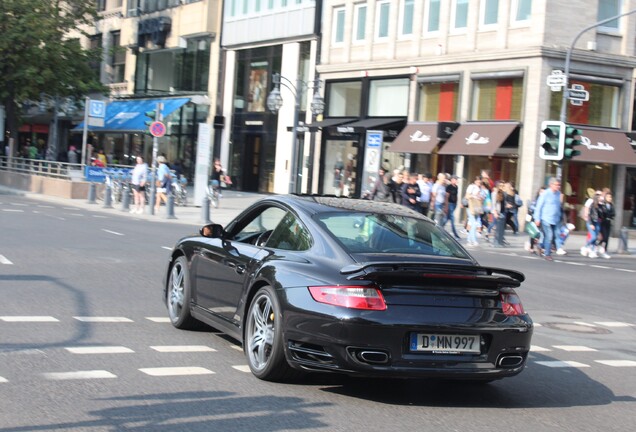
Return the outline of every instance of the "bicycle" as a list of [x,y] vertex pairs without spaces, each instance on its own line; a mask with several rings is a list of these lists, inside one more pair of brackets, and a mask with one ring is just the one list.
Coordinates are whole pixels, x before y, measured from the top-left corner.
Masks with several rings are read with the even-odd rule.
[[208,186],[207,191],[208,197],[214,208],[218,208],[220,204],[221,191],[220,182],[217,180],[211,180]]
[[178,180],[176,179],[172,183],[172,193],[174,201],[177,206],[187,206],[187,191],[186,187],[187,183],[187,179],[182,175],[180,175]]

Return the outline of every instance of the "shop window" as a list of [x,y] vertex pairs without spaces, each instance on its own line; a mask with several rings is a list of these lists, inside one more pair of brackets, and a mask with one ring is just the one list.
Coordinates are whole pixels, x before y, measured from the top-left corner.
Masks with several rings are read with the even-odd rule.
[[409,78],[399,78],[397,79],[371,80],[370,84],[369,95],[369,107],[368,116],[407,116],[408,112]]
[[522,114],[523,78],[504,78],[502,79],[487,79],[474,81],[473,107],[472,120],[521,120]]
[[[569,122],[579,124],[585,124],[606,127],[619,127],[619,101],[620,89],[616,86],[585,82],[570,79],[570,83],[574,85],[578,84],[583,86],[585,90],[589,92],[589,101],[581,103],[582,105],[573,105],[567,101],[567,117]],[[551,92],[550,111],[550,118],[556,119],[560,117],[562,98],[562,92]]]
[[362,81],[351,81],[345,82],[328,83],[327,88],[328,102],[327,112],[330,117],[360,117],[360,106],[362,87]]
[[420,97],[419,112],[418,120],[422,121],[453,121],[458,118],[458,108],[459,82],[444,82],[442,83],[422,83],[420,86],[419,99]]

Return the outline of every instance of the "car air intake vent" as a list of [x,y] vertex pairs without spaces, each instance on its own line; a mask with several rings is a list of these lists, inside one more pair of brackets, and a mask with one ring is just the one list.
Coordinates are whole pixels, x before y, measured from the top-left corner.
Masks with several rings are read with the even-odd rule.
[[322,366],[334,365],[335,363],[333,357],[325,351],[323,347],[316,345],[293,341],[288,341],[288,348],[293,358],[302,363],[308,363],[319,364]]
[[364,364],[373,365],[385,365],[389,363],[390,357],[389,353],[383,350],[364,348],[348,347],[347,350],[350,356],[351,356],[357,361]]

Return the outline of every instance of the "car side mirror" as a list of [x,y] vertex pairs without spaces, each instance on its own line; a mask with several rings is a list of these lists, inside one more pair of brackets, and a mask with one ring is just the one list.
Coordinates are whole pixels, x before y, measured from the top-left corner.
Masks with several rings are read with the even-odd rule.
[[222,238],[225,233],[224,229],[223,229],[222,225],[218,224],[209,224],[204,226],[200,230],[200,234],[205,237],[212,238]]

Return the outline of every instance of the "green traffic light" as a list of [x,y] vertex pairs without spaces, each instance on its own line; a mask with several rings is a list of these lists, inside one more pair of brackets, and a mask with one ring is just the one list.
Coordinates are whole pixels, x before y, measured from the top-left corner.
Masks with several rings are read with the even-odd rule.
[[580,155],[582,153],[578,150],[575,150],[577,146],[581,145],[580,134],[581,136],[581,131],[575,127],[567,125],[565,129],[564,150],[564,159],[568,160]]

